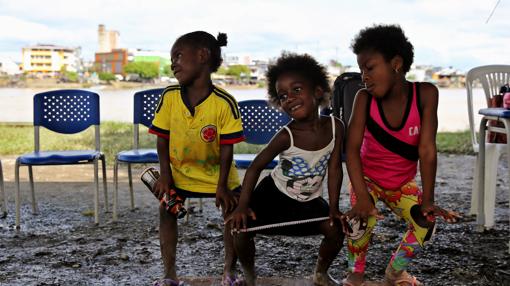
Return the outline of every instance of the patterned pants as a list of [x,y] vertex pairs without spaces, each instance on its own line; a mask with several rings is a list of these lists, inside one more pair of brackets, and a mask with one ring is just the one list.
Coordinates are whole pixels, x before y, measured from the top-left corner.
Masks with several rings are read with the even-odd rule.
[[[430,239],[434,227],[433,223],[427,222],[421,213],[420,209],[422,194],[414,179],[398,189],[390,190],[383,189],[370,180],[369,178],[365,177],[366,184],[374,204],[379,200],[383,201],[394,213],[405,220],[408,226],[407,230],[399,246],[391,258],[390,263],[391,267],[396,271],[405,270],[414,256],[421,251],[425,242]],[[367,223],[365,233],[356,239],[348,238],[348,263],[349,271],[353,273],[364,273],[366,262],[366,256],[373,229],[376,223],[376,217],[369,217]],[[356,204],[356,197],[351,184],[349,187],[352,207]]]

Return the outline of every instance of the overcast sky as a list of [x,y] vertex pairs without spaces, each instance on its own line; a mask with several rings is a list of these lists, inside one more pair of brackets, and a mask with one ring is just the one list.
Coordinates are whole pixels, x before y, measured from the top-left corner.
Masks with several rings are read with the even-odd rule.
[[400,24],[415,47],[415,63],[454,67],[466,71],[475,66],[489,64],[510,64],[510,0],[501,0],[490,20],[486,22],[498,0],[393,0],[350,0],[346,1],[298,0],[229,1],[225,0],[125,0],[121,1],[99,0],[76,1],[70,0],[0,0],[0,56],[6,56],[16,61],[21,61],[21,47],[41,43],[81,47],[83,57],[90,61],[98,47],[97,38],[98,24],[104,24],[107,30],[119,30],[121,47],[168,51],[176,37],[184,33],[196,30],[205,30],[215,35],[220,31],[228,34],[228,46],[223,50],[228,55],[249,55],[253,58],[264,59],[278,56],[282,50],[311,54],[323,63],[333,58],[345,65],[356,65],[355,57],[349,47],[352,39],[359,30],[375,23]]

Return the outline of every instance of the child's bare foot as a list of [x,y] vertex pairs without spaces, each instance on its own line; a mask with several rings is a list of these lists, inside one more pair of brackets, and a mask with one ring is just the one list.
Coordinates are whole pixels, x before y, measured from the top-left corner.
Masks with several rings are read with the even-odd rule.
[[411,275],[406,271],[394,271],[389,264],[385,272],[385,281],[387,285],[408,286],[423,286],[423,284],[419,281],[418,281],[416,277]]
[[246,284],[244,280],[243,279],[238,277],[235,275],[225,275],[227,276],[223,276],[221,284],[223,286],[241,286]]
[[345,286],[359,286],[363,285],[364,279],[363,274],[361,273],[349,273],[346,278],[342,281],[342,285]]
[[323,286],[338,286],[339,284],[339,282],[331,277],[328,273],[315,272],[313,276],[313,281],[314,285]]

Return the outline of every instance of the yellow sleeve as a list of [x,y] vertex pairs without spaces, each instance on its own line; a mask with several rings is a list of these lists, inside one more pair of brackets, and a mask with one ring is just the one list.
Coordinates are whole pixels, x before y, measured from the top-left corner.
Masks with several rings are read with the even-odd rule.
[[244,141],[245,139],[243,131],[241,116],[237,102],[234,99],[231,104],[224,104],[221,109],[220,120],[220,128],[219,132],[220,136],[220,144],[233,144]]

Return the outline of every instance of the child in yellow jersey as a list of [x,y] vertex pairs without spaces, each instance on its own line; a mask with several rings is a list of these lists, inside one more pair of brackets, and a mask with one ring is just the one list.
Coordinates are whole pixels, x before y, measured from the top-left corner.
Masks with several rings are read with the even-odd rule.
[[[222,62],[221,53],[221,46],[225,46],[227,42],[226,34],[220,33],[216,39],[207,32],[197,31],[183,35],[177,39],[171,50],[171,68],[180,85],[166,87],[161,97],[149,132],[158,135],[157,146],[161,175],[154,188],[155,194],[160,198],[174,190],[181,197],[216,197],[216,207],[221,206],[223,215],[230,213],[236,206],[240,189],[240,184],[236,168],[233,162],[233,145],[244,140],[241,118],[236,100],[228,93],[212,84],[211,73],[216,71]],[[165,272],[164,277],[154,285],[181,285],[177,277],[175,266],[177,238],[177,218],[160,206],[160,243]],[[229,285],[236,280],[233,271],[236,259],[233,248],[229,227],[226,225],[224,238],[225,250],[225,261],[223,277],[223,284]]]

